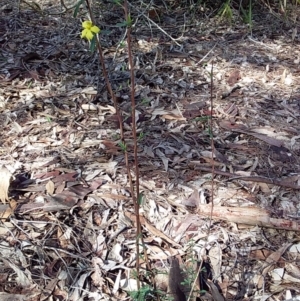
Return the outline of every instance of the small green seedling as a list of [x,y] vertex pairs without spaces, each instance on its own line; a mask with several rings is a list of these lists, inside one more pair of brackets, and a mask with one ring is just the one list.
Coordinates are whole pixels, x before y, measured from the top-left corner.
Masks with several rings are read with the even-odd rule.
[[119,142],[119,145],[123,152],[126,152],[127,148],[126,144],[123,142]]

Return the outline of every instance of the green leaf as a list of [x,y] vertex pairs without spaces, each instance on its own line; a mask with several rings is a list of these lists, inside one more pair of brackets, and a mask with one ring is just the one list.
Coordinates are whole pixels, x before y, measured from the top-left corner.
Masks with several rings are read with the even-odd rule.
[[143,195],[141,192],[138,197],[138,204],[141,205],[143,200]]
[[90,43],[90,51],[93,52],[95,51],[96,43],[96,37],[94,34],[94,36]]
[[113,3],[117,5],[120,5],[121,7],[121,0],[113,0]]
[[119,145],[123,152],[124,150],[124,153],[127,149],[126,144],[122,142],[119,142]]
[[121,23],[117,23],[116,26],[121,27],[127,26],[127,22],[125,21]]
[[142,132],[140,132],[138,139],[139,141],[143,139],[144,137],[144,133]]
[[127,19],[126,24],[129,28],[130,27],[132,26],[132,20],[130,14],[129,14]]
[[84,1],[85,0],[79,0],[75,7],[73,16],[76,17],[78,13],[80,7]]

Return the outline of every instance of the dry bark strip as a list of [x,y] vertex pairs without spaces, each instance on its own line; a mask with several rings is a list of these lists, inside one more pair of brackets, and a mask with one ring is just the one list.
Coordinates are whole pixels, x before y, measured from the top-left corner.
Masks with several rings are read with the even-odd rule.
[[252,207],[234,207],[218,206],[214,206],[212,211],[211,205],[198,205],[198,209],[197,213],[201,216],[205,215],[214,219],[219,219],[229,221],[229,222],[240,223],[252,226],[258,226],[279,229],[298,231],[300,231],[300,221],[283,219],[273,218],[270,215],[268,211],[260,208]]

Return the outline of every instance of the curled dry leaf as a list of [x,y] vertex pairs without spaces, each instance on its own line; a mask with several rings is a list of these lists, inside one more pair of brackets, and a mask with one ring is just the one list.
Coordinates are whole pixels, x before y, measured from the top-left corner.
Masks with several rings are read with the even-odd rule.
[[200,203],[200,200],[199,191],[195,189],[191,196],[186,200],[184,200],[183,199],[182,204],[189,207],[195,207],[197,208]]
[[214,272],[215,278],[220,281],[221,281],[221,276],[220,278],[221,273],[222,263],[222,250],[219,244],[214,244],[209,251],[209,256],[212,268]]
[[6,267],[8,267],[15,271],[16,276],[16,280],[17,284],[24,288],[30,286],[31,284],[31,282],[30,275],[26,275],[26,273],[19,267],[13,263],[6,259],[2,258],[2,260]]
[[232,86],[234,85],[241,79],[241,75],[239,70],[233,70],[230,74],[227,80],[227,83],[230,85],[228,86]]
[[218,287],[210,280],[208,278],[207,283],[208,287],[209,286],[213,299],[213,300],[218,301],[222,301],[226,300],[224,298],[219,291]]
[[12,175],[9,171],[5,166],[2,166],[0,169],[0,198],[3,204],[4,203],[8,200],[8,191],[12,177]]

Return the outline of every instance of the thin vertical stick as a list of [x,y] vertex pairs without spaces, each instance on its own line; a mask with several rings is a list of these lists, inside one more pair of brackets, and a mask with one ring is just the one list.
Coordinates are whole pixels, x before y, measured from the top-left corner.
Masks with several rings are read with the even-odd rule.
[[[137,225],[137,240],[136,244],[137,254],[136,265],[137,273],[138,277],[140,272],[139,268],[140,264],[139,259],[139,239],[138,239],[141,234],[141,227],[139,213],[139,206],[138,202],[139,194],[139,173],[137,155],[137,143],[135,123],[135,115],[134,84],[134,78],[132,57],[131,53],[130,38],[130,26],[128,29],[129,31],[127,35],[128,39],[129,62],[131,70],[132,70],[131,75],[131,97],[133,112],[132,117],[132,121],[134,140],[134,155],[135,159],[136,179],[136,195],[134,189],[133,182],[129,165],[128,152],[126,145],[124,136],[123,123],[122,117],[117,103],[116,97],[109,80],[108,75],[105,64],[102,48],[98,36],[96,36],[96,43],[100,61],[108,92],[111,96],[119,123],[121,141],[125,147],[124,152],[125,161],[126,167],[130,188],[131,193],[135,208],[136,217]],[[92,23],[96,24],[90,5],[89,0],[85,0],[89,13]],[[127,19],[127,3],[125,0],[125,4],[124,8],[126,17]],[[139,291],[140,286],[139,277],[137,279],[137,286]]]
[[[138,165],[137,144],[136,122],[135,109],[136,105],[135,100],[135,84],[134,67],[132,55],[131,40],[131,24],[127,24],[127,39],[128,55],[130,71],[131,89],[131,107],[132,129],[132,133],[134,144],[134,159],[136,179],[135,188],[136,189],[135,194],[133,190],[132,198],[133,198],[135,210],[136,220],[137,235],[136,240],[136,250],[137,254],[136,261],[136,268],[138,277],[137,278],[137,287],[139,291],[140,286],[139,277],[140,265],[139,258],[140,254],[139,241],[142,240],[142,235],[140,219],[139,210],[140,210],[139,201],[140,196],[139,185],[139,169]],[[131,22],[129,13],[128,12],[128,4],[126,0],[124,2],[124,12],[127,23]]]
[[210,92],[210,137],[211,142],[212,160],[212,166],[211,170],[212,174],[211,193],[211,214],[209,228],[209,232],[211,227],[212,221],[213,210],[214,204],[214,172],[215,168],[214,157],[215,150],[213,138],[213,59],[212,61],[210,79],[210,85],[211,83]]

